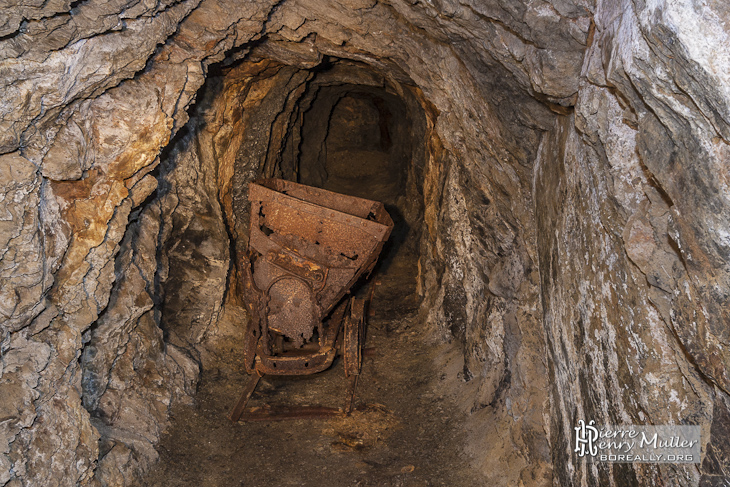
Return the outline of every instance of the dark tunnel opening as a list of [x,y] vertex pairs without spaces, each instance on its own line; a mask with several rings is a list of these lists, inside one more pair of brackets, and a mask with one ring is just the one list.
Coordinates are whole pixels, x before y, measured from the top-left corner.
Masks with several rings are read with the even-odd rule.
[[[375,276],[395,265],[404,277],[392,289],[388,296],[398,296],[402,306],[414,311],[420,302],[415,294],[418,252],[422,221],[406,217],[407,212],[423,213],[421,198],[423,161],[417,160],[418,154],[413,147],[425,145],[423,129],[416,117],[423,117],[422,113],[411,113],[401,98],[381,88],[346,84],[338,86],[327,86],[318,88],[310,106],[303,114],[300,127],[301,139],[296,165],[298,181],[335,192],[382,202],[394,222],[394,228],[382,251],[374,272]],[[409,176],[413,187],[409,188]]]
[[[269,485],[262,479],[280,470],[280,460],[300,456],[315,466],[322,447],[338,452],[337,467],[370,479],[384,479],[380,463],[397,462],[417,442],[421,442],[419,466],[430,477],[468,476],[468,472],[437,473],[427,459],[455,455],[458,449],[443,450],[460,436],[451,425],[452,417],[439,414],[442,399],[429,399],[429,386],[439,375],[433,368],[434,350],[421,344],[422,334],[427,334],[424,317],[417,315],[423,298],[418,289],[424,209],[423,182],[427,153],[428,119],[414,86],[395,81],[363,63],[331,59],[321,69],[303,69],[253,57],[248,61],[226,67],[208,78],[181,139],[177,140],[161,172],[161,186],[175,196],[166,256],[169,271],[161,281],[163,300],[161,307],[162,327],[170,343],[184,349],[200,363],[201,375],[194,408],[182,407],[162,441],[162,463],[166,467],[152,474],[149,485],[164,485],[181,470],[189,471],[188,461],[202,446],[185,444],[183,439],[192,433],[207,439],[208,457],[224,456],[227,442],[244,433],[252,439],[245,455],[276,449],[278,459],[257,470],[254,456],[232,465],[213,473],[210,466],[194,462],[202,472],[220,479],[242,474],[255,485]],[[280,178],[352,196],[383,202],[395,225],[369,280],[362,278],[351,289],[353,295],[372,297],[367,317],[362,370],[357,386],[352,415],[335,420],[334,437],[313,434],[319,427],[316,421],[275,424],[243,422],[227,428],[227,415],[248,379],[243,361],[244,325],[250,318],[241,286],[241,270],[249,235],[248,183],[259,178]],[[256,411],[322,404],[342,410],[347,389],[342,374],[344,362],[340,351],[329,369],[310,376],[263,376],[251,397],[248,409]],[[216,274],[226,282],[225,293],[188,287],[191,280],[200,281]],[[359,474],[348,456],[358,451],[374,462]],[[208,292],[221,300],[217,316],[210,316]],[[319,474],[290,473],[299,482],[313,481]],[[210,256],[228,253],[231,263],[227,269]],[[282,336],[281,351],[297,349]],[[319,328],[313,332],[312,340],[322,339]],[[428,432],[419,425],[432,423]]]

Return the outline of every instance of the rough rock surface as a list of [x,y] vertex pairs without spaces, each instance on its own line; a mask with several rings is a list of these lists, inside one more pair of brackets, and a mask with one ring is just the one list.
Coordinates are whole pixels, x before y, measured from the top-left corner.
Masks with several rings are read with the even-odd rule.
[[[452,389],[471,416],[469,452],[496,485],[716,485],[730,477],[730,374],[730,196],[727,160],[730,155],[730,60],[726,51],[730,14],[723,2],[536,0],[443,1],[299,0],[242,2],[230,0],[17,1],[0,5],[0,443],[0,486],[129,485],[155,458],[154,448],[172,402],[190,400],[199,371],[237,330],[218,326],[223,312],[246,319],[236,294],[236,260],[246,245],[245,183],[260,175],[297,175],[290,149],[304,147],[308,129],[299,121],[316,95],[349,83],[397,96],[418,124],[407,172],[410,200],[401,206],[408,222],[419,222],[422,313],[437,340],[451,340],[460,371]],[[689,423],[703,426],[702,465],[617,465],[586,463],[572,454],[571,434],[578,419],[635,424]],[[188,109],[198,96],[199,106],[188,126]]]

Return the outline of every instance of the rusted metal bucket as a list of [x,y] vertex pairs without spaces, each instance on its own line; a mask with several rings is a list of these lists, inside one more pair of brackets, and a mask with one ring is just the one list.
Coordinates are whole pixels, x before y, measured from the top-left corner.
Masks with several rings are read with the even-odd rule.
[[[373,269],[379,254],[393,227],[393,223],[382,203],[340,194],[279,179],[262,179],[249,184],[249,199],[251,203],[250,235],[248,256],[241,264],[244,297],[252,317],[245,335],[244,360],[249,374],[294,375],[312,374],[327,369],[334,359],[336,352],[335,344],[344,320],[343,351],[346,375],[350,377],[359,375],[364,301],[342,299],[359,278]],[[245,392],[231,416],[232,421],[238,420],[255,385]]]

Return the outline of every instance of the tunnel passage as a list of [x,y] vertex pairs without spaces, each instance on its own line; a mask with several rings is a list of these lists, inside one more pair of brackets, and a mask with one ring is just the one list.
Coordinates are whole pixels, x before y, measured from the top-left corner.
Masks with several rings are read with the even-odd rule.
[[[327,60],[315,69],[305,69],[255,57],[249,61],[221,68],[209,77],[185,131],[173,145],[160,173],[171,209],[169,234],[163,253],[169,267],[160,284],[162,326],[174,344],[190,349],[196,357],[206,357],[217,345],[198,347],[202,337],[216,341],[219,331],[215,322],[221,309],[241,305],[237,274],[248,243],[249,206],[246,185],[258,177],[276,177],[383,202],[395,222],[394,231],[381,256],[382,265],[390,266],[397,252],[411,256],[401,263],[406,282],[393,287],[393,296],[404,298],[402,305],[414,310],[420,302],[415,293],[418,259],[423,223],[423,175],[426,153],[426,115],[411,86],[390,81],[365,64],[335,59]],[[229,254],[231,259],[230,270],[224,259]]]
[[[206,139],[212,141],[213,153],[219,154],[216,184],[230,241],[231,265],[226,296],[221,296],[225,314],[203,332],[183,318],[192,306],[199,315],[209,303],[199,292],[181,300],[192,268],[211,275],[203,258],[191,266],[192,254],[184,254],[171,268],[164,284],[163,331],[199,356],[202,364],[201,386],[196,400],[209,412],[206,416],[179,410],[170,434],[163,439],[161,469],[145,481],[148,485],[165,485],[182,470],[189,472],[190,464],[222,484],[239,475],[253,485],[273,485],[266,477],[276,476],[288,482],[338,484],[345,474],[383,483],[391,474],[371,466],[364,475],[351,455],[357,451],[372,458],[391,456],[391,461],[418,462],[419,474],[433,478],[472,475],[468,469],[438,473],[438,465],[444,457],[458,464],[456,447],[444,454],[457,430],[431,406],[440,402],[420,400],[435,373],[432,369],[432,357],[412,335],[424,332],[424,321],[414,318],[423,297],[417,293],[418,263],[423,227],[423,174],[426,140],[426,115],[409,86],[394,88],[373,69],[360,63],[332,60],[314,73],[262,60],[229,68],[209,80],[195,111],[191,113],[190,132],[178,142],[161,177],[184,186],[189,181],[175,176],[191,174],[186,165],[196,161],[203,167]],[[242,322],[230,322],[231,310],[239,310],[235,317],[245,320],[236,275],[246,243],[248,224],[246,182],[261,177],[280,177],[329,190],[383,202],[396,225],[370,280],[376,282],[365,346],[376,355],[366,359],[355,399],[360,408],[331,434],[318,435],[318,423],[262,426],[244,422],[223,432],[222,423],[247,381],[241,358]],[[346,393],[342,381],[342,361],[338,358],[329,370],[297,380],[288,377],[266,376],[251,400],[249,407],[309,405],[341,406]],[[232,98],[247,108],[248,116],[224,140],[214,120],[233,105]],[[299,472],[285,468],[296,456],[298,464],[323,465],[317,447],[344,453],[325,463],[331,474]],[[247,438],[235,462],[202,464],[197,456],[220,457],[237,433]],[[195,237],[204,211],[199,208],[179,236],[171,238],[171,257],[183,242]],[[245,143],[233,152],[231,140],[247,140],[251,133],[268,144],[255,154]],[[180,441],[192,429],[208,450]],[[254,462],[269,447],[277,449],[271,460]],[[211,238],[196,242],[197,248],[225,243]],[[424,438],[419,424],[434,423]],[[242,81],[242,74],[254,71],[258,76]],[[203,333],[207,337],[196,344],[193,339]],[[429,445],[417,449],[415,443]]]
[[[313,105],[315,89],[351,85],[347,93],[397,94],[412,115],[419,104],[427,116],[410,118],[426,134],[407,167],[403,217],[421,236],[417,241],[419,295],[430,338],[446,344],[435,391],[449,391],[460,403],[447,411],[467,411],[469,438],[463,443],[491,485],[654,485],[681,477],[693,485],[716,481],[726,474],[729,383],[727,230],[728,82],[723,51],[727,12],[715,1],[695,10],[688,2],[547,1],[428,2],[355,0],[281,1],[192,0],[155,2],[89,0],[8,7],[0,36],[2,98],[0,139],[1,357],[0,485],[130,485],[136,472],[149,469],[172,405],[193,401],[202,369],[227,374],[218,355],[235,350],[238,324],[246,320],[235,291],[237,246],[246,239],[245,181],[274,173],[296,179],[304,133],[294,128]],[[650,424],[693,422],[703,425],[703,465],[670,468],[642,465],[600,468],[573,455],[570,440],[577,420]],[[305,169],[326,183],[325,160]],[[379,108],[348,100],[374,114]],[[332,131],[329,112],[321,121]]]
[[241,264],[247,254],[249,216],[248,183],[261,177],[277,177],[349,195],[383,202],[395,224],[375,272],[391,268],[400,277],[382,283],[392,307],[414,312],[422,301],[416,290],[424,208],[423,185],[427,120],[415,86],[386,79],[382,73],[362,63],[338,59],[326,59],[313,70],[256,57],[213,70],[182,134],[172,143],[160,173],[162,211],[169,211],[161,257],[166,269],[159,280],[161,326],[171,343],[185,349],[201,363],[204,371],[229,344],[241,342],[240,325],[228,325],[221,313],[238,313],[239,320],[246,320],[240,285]]
[[[359,86],[349,83],[337,86],[315,87],[310,105],[293,129],[302,135],[299,145],[291,160],[286,150],[282,158],[282,168],[294,166],[299,182],[346,194],[383,202],[394,221],[394,229],[381,257],[381,267],[390,265],[403,245],[403,253],[410,255],[410,282],[399,292],[403,296],[412,295],[416,282],[416,265],[422,228],[423,200],[422,191],[424,131],[424,113],[412,99],[410,107],[398,96],[380,87]],[[414,301],[408,305],[415,307],[418,303]],[[312,83],[318,84],[316,76]]]
[[[308,70],[279,64],[267,59],[255,60],[226,70],[220,75],[223,85],[233,86],[247,96],[236,100],[244,106],[248,117],[235,130],[240,134],[241,148],[234,153],[229,144],[230,161],[223,157],[218,163],[224,167],[224,179],[219,182],[226,220],[233,243],[231,247],[236,256],[244,255],[248,229],[246,183],[257,177],[278,177],[351,195],[383,202],[395,223],[394,230],[381,256],[381,266],[390,264],[397,252],[412,256],[403,263],[407,279],[395,294],[408,299],[404,302],[414,310],[420,301],[415,295],[417,265],[423,222],[423,183],[425,158],[426,116],[420,102],[414,94],[415,86],[388,80],[368,65],[345,60],[325,59],[316,69]],[[229,99],[230,91],[223,91],[204,102],[214,107]],[[247,85],[239,85],[234,79],[255,69],[260,78],[251,78]]]
[[[364,192],[369,185],[376,196],[379,190],[393,205],[406,179],[412,143],[409,125],[403,104],[397,97],[375,89],[365,90],[356,86],[328,87],[320,90],[311,107],[303,116],[303,136],[299,155],[300,181],[306,184],[332,185],[335,180],[350,180],[350,191]],[[370,180],[362,186],[355,183],[358,178]],[[381,174],[381,181],[372,178]]]
[[[452,424],[465,406],[449,404],[442,392],[470,380],[466,409],[480,411],[505,389],[509,363],[503,354],[486,355],[477,335],[483,332],[481,317],[492,307],[514,314],[518,301],[532,302],[536,297],[534,284],[519,286],[529,261],[510,211],[527,203],[508,200],[518,184],[513,178],[490,187],[486,173],[504,174],[504,165],[483,163],[493,152],[477,152],[464,162],[446,148],[436,130],[456,130],[453,112],[441,114],[413,81],[394,65],[373,64],[334,57],[291,61],[287,56],[271,57],[266,43],[259,43],[241,60],[231,59],[211,67],[184,124],[161,156],[156,196],[131,216],[133,224],[122,245],[127,248],[120,266],[154,262],[157,267],[145,281],[152,290],[149,316],[158,320],[165,349],[145,360],[148,344],[142,335],[130,361],[115,362],[116,347],[103,348],[112,333],[119,349],[125,344],[111,327],[95,326],[84,356],[84,403],[110,445],[127,445],[128,430],[139,431],[139,420],[128,424],[118,413],[120,407],[152,411],[140,416],[152,437],[135,448],[149,452],[166,421],[165,409],[157,406],[155,397],[165,391],[176,404],[193,402],[218,414],[198,423],[200,437],[221,433],[219,419],[228,415],[222,397],[237,398],[245,368],[239,357],[243,338],[241,325],[248,319],[239,286],[240,259],[246,254],[249,218],[248,183],[260,177],[278,177],[382,200],[397,224],[376,274],[376,324],[369,339],[384,351],[376,363],[386,368],[363,392],[371,404],[389,403],[370,423],[376,431],[391,424],[391,409],[411,424],[394,442],[402,453],[414,442],[424,445],[418,463],[425,476],[472,475],[469,468],[439,472],[439,462],[460,465],[461,426]],[[134,383],[140,363],[152,370],[155,361],[166,360],[170,373],[137,389],[145,395],[126,397],[105,384]],[[320,397],[339,397],[343,388],[325,380],[323,387],[310,389],[297,382],[292,389],[277,387],[287,397],[301,397],[317,403]],[[495,113],[459,106],[485,126],[478,136],[502,141]],[[456,356],[437,356],[431,346],[441,336],[453,343]],[[496,295],[484,304],[479,301],[489,269]],[[126,312],[124,299],[113,299],[107,320]],[[155,225],[156,247],[150,251],[151,241],[134,237]],[[526,150],[511,147],[526,162],[537,139],[528,136]],[[119,461],[126,450],[112,447],[105,454],[108,462]],[[169,459],[171,465],[185,465],[191,458],[184,455]],[[159,452],[174,451],[182,442],[170,440]],[[512,157],[507,149],[490,147],[507,160]],[[519,333],[510,328],[501,334],[511,340]],[[529,179],[524,167],[517,166],[520,178]],[[500,260],[509,260],[512,267],[498,268]],[[476,445],[491,441],[480,433]],[[522,314],[520,320],[533,320],[532,313]],[[471,225],[480,233],[478,239],[471,236]],[[536,435],[533,443],[544,443],[544,436]],[[466,265],[462,256],[481,263]],[[513,348],[510,360],[519,361]]]

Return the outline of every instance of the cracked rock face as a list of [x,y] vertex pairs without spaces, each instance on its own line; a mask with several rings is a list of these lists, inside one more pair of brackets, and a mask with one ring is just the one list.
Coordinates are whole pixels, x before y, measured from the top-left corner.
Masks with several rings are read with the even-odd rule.
[[[0,486],[134,485],[156,458],[155,448],[173,403],[192,399],[201,369],[215,361],[216,350],[241,338],[227,323],[247,320],[237,289],[238,262],[247,246],[246,182],[263,175],[319,184],[328,172],[328,137],[353,117],[401,117],[411,129],[393,135],[406,197],[396,203],[419,253],[420,314],[438,340],[450,343],[451,389],[470,416],[468,452],[494,485],[717,485],[730,477],[730,189],[730,60],[727,49],[730,12],[723,2],[523,0],[486,1],[320,0],[251,1],[218,0],[18,1],[0,5],[0,400]],[[603,424],[699,424],[702,428],[702,464],[591,464],[573,454],[572,431],[579,418]],[[387,133],[373,123],[370,135]]]

